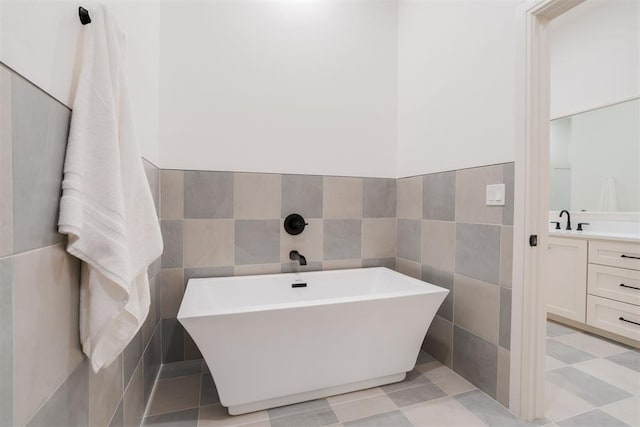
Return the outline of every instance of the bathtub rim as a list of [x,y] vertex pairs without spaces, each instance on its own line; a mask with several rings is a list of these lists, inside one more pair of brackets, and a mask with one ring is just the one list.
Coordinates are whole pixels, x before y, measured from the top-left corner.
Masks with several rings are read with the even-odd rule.
[[[397,272],[386,267],[370,267],[339,270],[318,271],[294,273],[279,273],[245,276],[212,277],[206,278],[193,278],[188,280],[182,301],[177,316],[178,320],[195,319],[216,316],[273,311],[349,303],[405,297],[419,295],[440,294],[444,292],[445,299],[449,293],[449,289]],[[197,285],[197,283],[211,280],[218,281],[227,280],[238,281],[249,277],[253,279],[266,278],[272,278],[273,276],[294,277],[294,280],[304,279],[304,275],[324,273],[356,271],[371,270],[387,271],[402,276],[402,280],[408,280],[413,283],[425,288],[372,294],[363,294],[344,297],[326,298],[304,301],[298,301],[217,309],[209,307],[206,312],[193,307],[189,307],[190,313],[186,313],[185,303],[192,281],[195,286],[204,286],[204,283]]]

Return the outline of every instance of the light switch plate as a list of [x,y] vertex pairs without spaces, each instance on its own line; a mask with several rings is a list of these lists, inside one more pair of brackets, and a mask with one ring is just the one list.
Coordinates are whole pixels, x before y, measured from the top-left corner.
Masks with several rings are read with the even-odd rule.
[[486,186],[486,206],[505,206],[505,184],[492,184]]

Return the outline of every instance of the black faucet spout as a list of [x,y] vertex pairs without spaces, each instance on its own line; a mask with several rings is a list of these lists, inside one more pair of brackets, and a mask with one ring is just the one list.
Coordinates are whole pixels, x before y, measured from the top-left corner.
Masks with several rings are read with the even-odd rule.
[[566,230],[571,230],[571,223],[570,214],[568,210],[562,210],[559,215],[560,218],[562,218],[563,214],[567,213],[567,221]]
[[294,251],[290,251],[290,252],[289,256],[290,260],[298,261],[301,266],[303,266],[307,265],[307,262],[305,257],[297,251],[295,249]]

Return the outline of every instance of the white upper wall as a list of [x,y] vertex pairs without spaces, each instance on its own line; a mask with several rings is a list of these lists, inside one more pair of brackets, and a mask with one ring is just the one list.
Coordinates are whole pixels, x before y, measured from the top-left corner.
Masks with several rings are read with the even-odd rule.
[[640,95],[640,0],[588,0],[550,23],[551,68],[551,118],[557,118],[614,103]]
[[397,82],[397,3],[390,1],[346,1],[330,0],[284,1],[235,1],[169,2],[161,5],[160,129],[161,165],[166,168],[395,177]]
[[[79,55],[80,41],[83,27],[78,18],[78,2],[58,0],[51,1],[13,0],[0,0],[0,61],[19,73],[66,105],[72,107],[80,60]],[[127,41],[126,65],[132,105],[143,156],[154,163],[158,164],[158,77],[159,55],[158,45],[159,31],[159,5],[153,1],[110,1],[105,4],[113,14]],[[85,1],[81,4],[90,10],[98,3],[93,1]]]
[[398,139],[397,174],[401,177],[511,161],[514,160],[516,94],[516,42],[517,38],[516,13],[519,1],[403,1],[399,2]]

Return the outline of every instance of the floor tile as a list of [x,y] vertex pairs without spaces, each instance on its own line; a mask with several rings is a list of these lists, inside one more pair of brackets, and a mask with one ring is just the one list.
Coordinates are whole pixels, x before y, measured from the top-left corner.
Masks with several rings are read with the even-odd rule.
[[534,426],[535,424],[520,420],[500,404],[481,391],[476,390],[470,392],[464,393],[456,396],[455,399],[476,416],[488,425],[492,427],[505,426]]
[[615,402],[632,396],[631,394],[605,382],[595,377],[569,366],[548,372],[546,376],[548,380],[557,385],[564,388],[584,400],[596,406],[600,406]]
[[219,395],[211,374],[203,374],[201,383],[200,400],[200,405],[202,406],[217,403],[221,402],[220,401]]
[[368,398],[384,394],[384,391],[379,387],[361,390],[335,396],[328,397],[327,399],[330,405],[334,406],[350,402],[356,400]]
[[234,416],[229,416],[227,409],[219,404],[201,406],[199,413],[198,427],[227,427],[238,426],[269,427],[270,425],[266,411],[253,412],[246,414]]
[[423,374],[449,396],[458,394],[476,389],[476,387],[443,365],[439,365],[430,370],[424,371]]
[[299,413],[277,418],[270,418],[271,427],[298,427],[303,426],[307,427],[326,426],[340,422],[331,408],[316,411]]
[[395,404],[399,407],[403,407],[447,396],[440,388],[431,382],[427,382],[426,384],[419,386],[388,393],[388,395]]
[[200,385],[202,375],[193,375],[191,376],[175,378],[157,381],[155,392],[147,413],[150,416],[171,412],[195,408],[199,407]]
[[628,427],[627,424],[597,409],[559,422],[557,423],[561,427]]
[[399,409],[387,395],[379,395],[369,398],[361,399],[338,405],[332,405],[333,410],[340,421],[344,422],[367,417],[387,412],[389,412]]
[[423,351],[420,351],[417,358],[416,365],[421,365],[429,363],[436,361],[437,360],[427,353]]
[[637,427],[640,426],[640,398],[636,397],[624,400],[599,408],[602,411],[614,417],[631,426]]
[[550,356],[546,356],[545,363],[546,370],[549,371],[551,370],[556,369],[567,366],[567,364],[561,361]]
[[547,339],[546,344],[547,349],[546,350],[547,355],[559,360],[565,363],[570,364],[581,362],[596,358],[596,356],[585,352],[576,348],[560,342],[554,339]]
[[197,427],[198,421],[198,408],[183,411],[173,412],[165,414],[148,417],[145,418],[142,425],[143,427],[150,426],[175,427]]
[[413,427],[412,423],[407,418],[400,410],[386,413],[343,423],[345,427]]
[[588,361],[573,365],[575,368],[628,392],[636,396],[640,395],[640,373],[627,368],[605,359],[593,359]]
[[414,426],[444,426],[485,427],[486,425],[476,416],[468,410],[456,400],[452,398],[447,398],[431,402],[427,402],[420,404],[407,407],[401,410]]
[[606,358],[611,361],[626,367],[635,371],[640,372],[640,352],[632,350],[612,356]]
[[546,381],[545,388],[545,392],[546,408],[545,417],[552,421],[556,421],[572,417],[590,410],[595,409],[594,405],[582,399],[565,389],[556,385],[550,381]]
[[575,330],[560,324],[551,321],[547,321],[546,327],[547,331],[547,337],[554,337],[575,333],[577,332]]
[[185,376],[195,375],[202,372],[202,365],[203,361],[201,360],[193,360],[180,362],[168,363],[163,365],[160,374],[159,379],[167,379]]
[[599,357],[605,357],[621,353],[627,350],[625,347],[611,342],[607,340],[583,333],[577,333],[573,334],[568,334],[554,338],[558,341]]
[[384,392],[388,393],[404,389],[423,385],[430,382],[419,371],[415,369],[407,373],[406,379],[400,382],[386,385],[381,387]]

